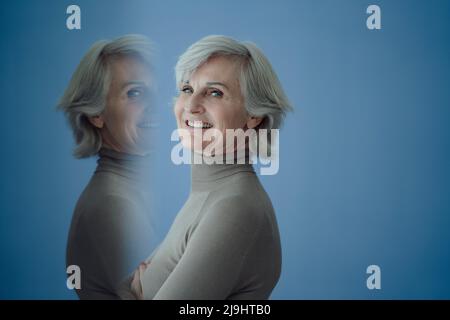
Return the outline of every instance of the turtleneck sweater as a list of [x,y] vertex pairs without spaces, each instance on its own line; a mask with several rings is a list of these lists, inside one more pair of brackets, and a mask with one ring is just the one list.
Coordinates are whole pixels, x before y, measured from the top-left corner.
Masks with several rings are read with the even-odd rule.
[[[259,181],[251,164],[192,164],[191,169],[191,192],[186,202],[176,217],[165,239],[147,260],[148,265],[140,279],[144,299],[268,299],[279,278],[281,267],[281,251],[278,227],[271,201]],[[128,291],[120,296],[125,299],[133,297]],[[131,276],[124,287],[130,288]]]
[[66,255],[66,265],[79,265],[81,272],[81,289],[76,290],[80,299],[118,299],[117,290],[120,283],[139,263],[147,257],[154,247],[154,232],[150,218],[150,193],[148,177],[149,159],[145,157],[121,153],[110,149],[102,148],[99,152],[96,169],[88,184],[79,198],[74,211],[69,232]]

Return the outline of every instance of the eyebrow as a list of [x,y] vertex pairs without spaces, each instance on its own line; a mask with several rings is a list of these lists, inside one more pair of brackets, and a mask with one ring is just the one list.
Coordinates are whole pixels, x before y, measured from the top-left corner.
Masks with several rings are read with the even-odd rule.
[[[221,82],[215,81],[211,81],[213,82],[206,82],[206,84],[207,86],[216,85],[222,86],[229,90],[228,86]],[[187,80],[183,81],[184,84],[188,84],[190,83],[189,80]]]
[[141,81],[129,81],[127,82],[122,85],[122,89],[123,89],[128,86],[130,85],[139,84],[137,85],[147,86],[145,82]]
[[217,85],[225,87],[227,90],[228,88],[224,83],[218,82],[208,82],[205,84],[209,86],[213,85]]

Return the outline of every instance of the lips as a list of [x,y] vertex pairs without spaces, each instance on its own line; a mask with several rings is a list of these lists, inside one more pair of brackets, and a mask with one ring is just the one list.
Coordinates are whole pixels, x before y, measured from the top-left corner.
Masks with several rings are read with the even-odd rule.
[[212,128],[213,126],[213,125],[207,122],[205,122],[197,120],[193,121],[194,120],[186,120],[185,122],[186,126],[191,127],[189,128],[207,129]]

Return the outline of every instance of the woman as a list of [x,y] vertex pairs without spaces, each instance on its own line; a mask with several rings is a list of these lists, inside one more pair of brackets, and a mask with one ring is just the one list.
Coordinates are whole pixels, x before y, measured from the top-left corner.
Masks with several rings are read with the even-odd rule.
[[149,190],[144,188],[149,181],[145,181],[149,161],[151,121],[150,104],[152,81],[150,69],[150,45],[146,37],[135,35],[127,35],[111,41],[99,41],[92,46],[78,66],[59,104],[59,108],[66,114],[73,132],[77,145],[74,153],[77,158],[84,158],[98,155],[98,164],[94,174],[78,200],[73,216],[68,239],[66,265],[77,265],[81,270],[81,288],[76,291],[80,299],[118,299],[117,290],[119,284],[148,253],[154,239],[149,219]]
[[[183,135],[183,145],[195,153],[201,153],[203,158],[229,156],[231,151],[235,164],[205,163],[191,165],[192,179],[191,192],[187,201],[177,216],[167,236],[150,258],[139,266],[131,280],[131,291],[137,299],[267,299],[279,279],[281,267],[281,252],[278,228],[272,204],[248,160],[240,165],[236,155],[237,147],[214,148],[215,153],[206,155],[202,152],[210,145],[208,141],[195,145],[196,135],[203,135],[212,129],[226,137],[226,129],[257,130],[279,128],[285,114],[291,107],[269,62],[255,45],[220,36],[209,36],[193,44],[180,58],[176,66],[176,78],[180,93],[175,103],[175,113],[178,129],[190,132],[190,136]],[[225,146],[229,146],[231,141],[225,141]]]

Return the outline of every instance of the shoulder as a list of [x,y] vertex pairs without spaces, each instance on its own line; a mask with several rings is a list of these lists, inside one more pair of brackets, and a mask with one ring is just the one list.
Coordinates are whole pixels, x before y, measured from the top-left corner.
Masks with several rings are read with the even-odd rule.
[[271,201],[256,175],[242,175],[240,176],[236,176],[232,182],[226,185],[225,185],[211,193],[210,199],[211,207],[217,211],[226,211],[229,215],[241,218],[251,219],[253,221],[256,219],[262,219],[267,216],[273,214],[273,209]]
[[139,218],[140,214],[139,211],[141,210],[135,202],[123,196],[115,194],[100,194],[96,197],[89,197],[83,201],[78,209],[80,214],[81,222],[89,226],[92,228],[99,225],[103,228],[117,226],[117,227],[121,226],[125,227]]
[[257,230],[265,218],[265,212],[254,202],[244,195],[240,194],[232,194],[220,198],[212,202],[205,213],[204,219],[213,225],[219,228],[230,228],[237,231],[240,230],[247,232]]

